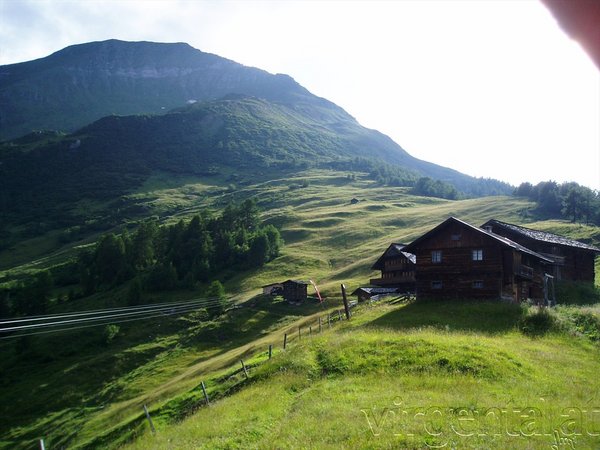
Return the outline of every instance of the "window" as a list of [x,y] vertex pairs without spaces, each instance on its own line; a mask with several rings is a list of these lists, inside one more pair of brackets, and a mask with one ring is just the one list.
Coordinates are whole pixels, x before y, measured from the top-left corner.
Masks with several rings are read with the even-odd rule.
[[452,234],[451,236],[451,240],[454,241],[459,241],[461,238],[461,234]]
[[472,282],[472,288],[475,289],[482,289],[483,287],[483,281],[481,280],[477,280]]
[[432,281],[431,284],[431,288],[434,289],[442,289],[443,285],[442,281]]
[[432,251],[431,254],[432,263],[441,263],[442,259],[442,251],[438,250],[434,251]]
[[475,261],[482,261],[483,259],[483,250],[481,249],[475,249],[477,250],[472,250],[472,260]]

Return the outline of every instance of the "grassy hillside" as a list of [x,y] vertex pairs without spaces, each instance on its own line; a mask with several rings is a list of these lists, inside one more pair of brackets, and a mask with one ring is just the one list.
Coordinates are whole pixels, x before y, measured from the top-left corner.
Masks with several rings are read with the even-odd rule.
[[206,448],[511,448],[543,449],[554,445],[555,429],[561,438],[570,433],[576,448],[595,448],[600,445],[599,422],[590,415],[581,418],[571,411],[572,429],[565,425],[565,413],[575,407],[588,411],[598,404],[597,394],[600,384],[595,374],[600,367],[598,346],[574,337],[556,334],[534,339],[522,335],[515,330],[522,311],[519,307],[501,304],[430,304],[368,306],[356,312],[351,322],[304,341],[255,368],[249,381],[243,381],[239,392],[201,409],[192,417],[178,424],[158,420],[156,436],[145,432],[143,437],[127,448],[187,449]]
[[[218,209],[231,200],[254,197],[263,211],[263,219],[280,227],[286,243],[281,256],[259,269],[238,274],[224,283],[229,296],[243,306],[212,322],[197,314],[121,324],[117,337],[109,338],[103,328],[33,338],[23,341],[0,341],[0,448],[30,448],[41,436],[53,447],[86,448],[114,448],[147,431],[141,405],[148,404],[159,431],[156,437],[144,436],[139,448],[334,447],[423,447],[427,442],[420,423],[411,423],[414,438],[393,436],[404,431],[402,423],[382,427],[381,435],[373,437],[362,409],[379,413],[400,397],[408,407],[441,406],[491,407],[534,406],[553,416],[569,403],[582,408],[597,390],[598,348],[586,335],[576,337],[560,332],[536,338],[526,337],[516,329],[525,311],[504,305],[471,306],[452,309],[442,305],[387,305],[358,312],[351,324],[334,324],[333,330],[298,345],[298,326],[305,336],[310,325],[316,331],[318,317],[340,308],[339,286],[343,281],[351,291],[374,275],[369,268],[390,242],[408,242],[451,215],[478,225],[491,218],[518,223],[528,221],[529,202],[507,197],[452,201],[408,195],[406,188],[380,187],[361,173],[309,170],[281,180],[244,180],[230,190],[213,178],[152,178],[128,200],[149,206],[166,224],[188,216],[205,207]],[[51,234],[25,242],[0,255],[0,261],[10,269],[0,273],[0,282],[15,279],[70,258],[89,238],[62,244]],[[258,297],[261,285],[289,278],[314,279],[327,297],[324,307],[314,303],[301,308]],[[95,309],[123,303],[128,286],[65,303],[54,303],[53,311]],[[535,448],[551,445],[550,437],[528,440],[514,440],[503,432],[489,444],[497,448]],[[554,222],[528,225],[565,227],[560,232],[597,241],[597,228]],[[147,302],[200,298],[203,292],[182,290],[162,295],[144,294]],[[446,421],[444,436],[459,446],[486,446],[482,437],[460,442]],[[205,381],[215,404],[190,416],[202,398],[199,381]],[[245,381],[238,362],[242,357],[250,367],[252,382]],[[290,351],[282,355],[281,346],[284,333],[290,333]],[[275,359],[264,365],[268,344],[276,346]],[[581,437],[583,448],[598,442]],[[569,329],[580,333],[575,322]]]

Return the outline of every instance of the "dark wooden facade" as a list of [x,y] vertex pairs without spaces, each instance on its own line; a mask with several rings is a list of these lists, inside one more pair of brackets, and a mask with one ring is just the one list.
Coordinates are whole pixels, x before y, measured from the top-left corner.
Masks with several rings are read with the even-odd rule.
[[516,242],[552,260],[552,267],[546,270],[557,280],[594,282],[594,266],[596,255],[600,254],[600,249],[588,244],[554,234],[523,227],[493,219],[483,223],[482,227]]
[[307,298],[307,290],[308,282],[297,280],[288,280],[282,283],[283,288],[282,297],[289,302],[304,302]]
[[544,265],[551,263],[549,259],[510,240],[452,217],[442,223],[404,248],[402,250],[416,255],[416,293],[418,298],[496,299],[519,301],[529,298],[539,300],[544,299]]
[[283,293],[283,284],[281,283],[270,283],[272,284],[262,286],[263,291],[263,295],[278,295]]
[[404,251],[405,244],[392,243],[370,269],[375,270],[381,270],[381,277],[369,280],[371,284],[384,287],[395,287],[408,292],[414,292],[416,277],[416,270],[415,255]]

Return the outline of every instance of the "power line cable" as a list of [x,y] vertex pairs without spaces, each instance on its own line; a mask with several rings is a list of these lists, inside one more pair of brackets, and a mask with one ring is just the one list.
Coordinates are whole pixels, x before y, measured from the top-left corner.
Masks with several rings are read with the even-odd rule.
[[[0,336],[0,340],[12,339],[17,338],[52,333],[65,332],[82,329],[100,326],[110,324],[114,324],[131,322],[139,320],[143,320],[148,319],[159,317],[165,317],[165,314],[154,314],[146,316],[133,318],[117,320],[108,320],[101,323],[97,323],[85,325],[75,326],[71,326],[63,328],[41,331],[37,331],[26,333],[19,333],[14,335],[4,336]],[[193,311],[193,309],[182,311],[178,315]]]
[[[175,315],[181,315],[197,309],[206,307],[208,308],[219,305],[226,307],[231,305],[234,301],[230,300],[221,301],[217,298],[212,299],[204,299],[193,302],[181,302],[157,304],[162,306],[156,307],[152,307],[152,305],[146,305],[143,310],[138,307],[124,308],[115,308],[107,310],[98,310],[94,311],[94,316],[87,317],[75,316],[80,318],[65,320],[55,320],[63,317],[59,315],[54,315],[53,317],[45,316],[47,318],[56,319],[40,323],[10,327],[0,328],[0,333],[10,333],[10,336],[0,336],[0,339],[5,339],[54,332],[66,331],[94,326],[99,326],[111,323],[120,323],[156,317]],[[106,311],[120,311],[129,311],[127,312],[120,312],[116,314],[106,314]],[[36,331],[39,329],[50,328],[52,327],[60,327],[54,330]],[[8,323],[8,324],[17,323],[17,321]],[[135,308],[135,312],[130,310]]]
[[[50,327],[72,323],[91,322],[106,319],[111,320],[115,318],[140,315],[156,312],[177,311],[178,309],[189,308],[185,306],[180,306],[176,307],[167,307],[122,313],[105,315],[99,315],[92,317],[80,318],[56,321],[51,321],[27,325],[0,328],[0,332],[14,331],[19,330],[41,328],[46,327]],[[218,302],[197,304],[193,305],[193,309],[203,306],[215,306]]]
[[147,308],[153,308],[165,306],[174,306],[219,299],[216,297],[207,297],[205,298],[192,299],[187,301],[158,303],[153,304],[130,306],[131,307],[110,308],[94,310],[71,312],[73,313],[60,313],[48,315],[44,315],[21,317],[19,318],[0,321],[0,325],[24,322],[39,321],[49,319],[76,316],[94,315],[95,314],[124,311],[135,310]]

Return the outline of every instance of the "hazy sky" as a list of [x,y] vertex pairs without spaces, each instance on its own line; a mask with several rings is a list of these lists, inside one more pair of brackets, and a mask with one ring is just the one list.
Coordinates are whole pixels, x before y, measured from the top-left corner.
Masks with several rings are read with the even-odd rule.
[[564,34],[548,11],[538,0],[298,1],[123,0],[119,1],[0,0],[0,65],[43,57],[68,45],[110,38],[167,42],[187,42],[193,47],[272,72],[289,74],[309,90],[340,105],[364,125],[389,135],[412,155],[477,176],[494,177],[514,184],[544,180],[575,181],[600,190],[600,72],[581,48]]

